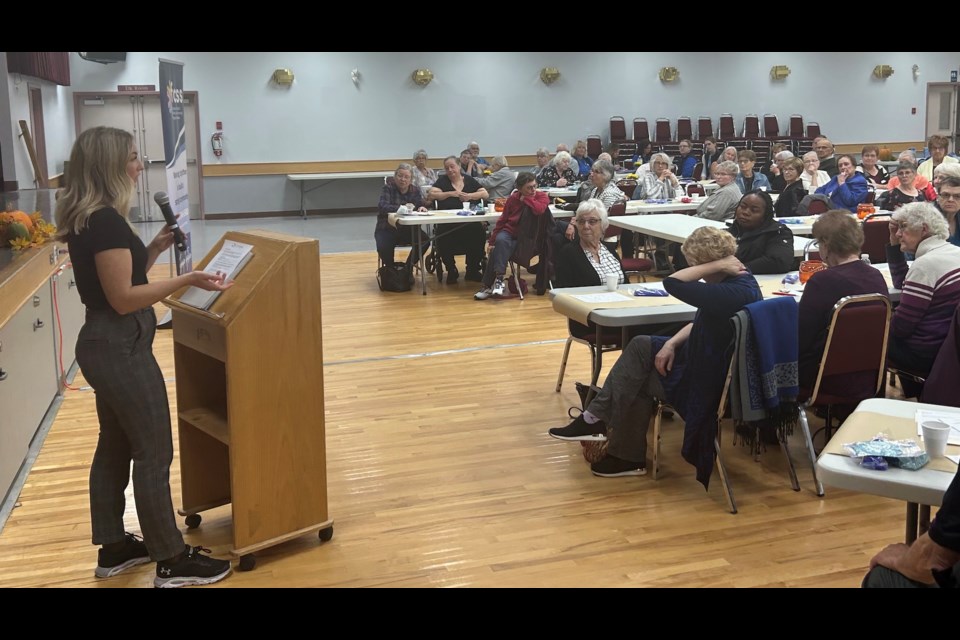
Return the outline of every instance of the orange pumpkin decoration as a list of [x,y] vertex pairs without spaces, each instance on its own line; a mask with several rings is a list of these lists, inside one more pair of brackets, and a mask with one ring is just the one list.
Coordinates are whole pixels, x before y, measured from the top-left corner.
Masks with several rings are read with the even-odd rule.
[[28,215],[22,211],[9,211],[7,212],[0,213],[0,223],[5,225],[11,223],[18,222],[24,225],[31,233],[33,229],[33,222],[29,215]]
[[880,147],[878,155],[878,159],[882,161],[890,161],[894,159],[893,153],[889,148],[885,147]]

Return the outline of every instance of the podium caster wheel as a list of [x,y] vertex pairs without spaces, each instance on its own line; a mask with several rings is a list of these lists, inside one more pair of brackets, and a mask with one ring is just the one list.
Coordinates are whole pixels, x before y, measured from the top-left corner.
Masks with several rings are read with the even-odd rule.
[[199,527],[201,523],[203,517],[199,514],[190,514],[185,519],[185,523],[188,529],[194,529]]
[[242,556],[241,557],[237,567],[239,571],[250,571],[254,569],[256,565],[256,560],[254,554],[247,554]]
[[319,538],[322,542],[326,542],[332,539],[333,535],[333,526],[332,526],[319,530],[318,534]]

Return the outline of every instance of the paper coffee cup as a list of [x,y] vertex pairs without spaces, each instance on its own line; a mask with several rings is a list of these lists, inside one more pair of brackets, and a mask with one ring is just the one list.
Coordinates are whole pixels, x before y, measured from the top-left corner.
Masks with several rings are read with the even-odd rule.
[[921,428],[925,450],[931,459],[944,457],[951,429],[950,425],[937,421],[926,421],[921,424]]
[[615,291],[618,289],[619,281],[619,275],[615,274],[609,274],[605,276],[605,286],[608,291]]
[[487,212],[493,214],[491,213],[495,213],[495,204],[493,203],[489,203],[487,207]]

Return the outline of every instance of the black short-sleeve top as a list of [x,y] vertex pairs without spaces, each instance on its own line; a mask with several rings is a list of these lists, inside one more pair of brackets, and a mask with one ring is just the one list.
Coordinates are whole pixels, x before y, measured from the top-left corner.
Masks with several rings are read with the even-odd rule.
[[99,252],[112,249],[129,249],[132,256],[132,268],[131,286],[148,284],[146,273],[147,252],[145,245],[123,217],[114,208],[104,208],[93,213],[89,218],[87,226],[78,234],[71,232],[67,237],[68,250],[73,267],[79,294],[84,305],[90,310],[105,310],[111,308],[103,290],[97,271],[95,256]]

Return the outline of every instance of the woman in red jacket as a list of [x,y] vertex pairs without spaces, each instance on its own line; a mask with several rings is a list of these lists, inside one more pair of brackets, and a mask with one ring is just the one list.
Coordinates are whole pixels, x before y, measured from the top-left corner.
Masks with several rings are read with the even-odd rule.
[[548,208],[549,198],[545,192],[537,190],[537,179],[532,172],[520,172],[515,182],[515,190],[508,198],[503,211],[492,232],[486,248],[489,257],[482,279],[482,288],[473,296],[478,300],[484,300],[491,296],[502,296],[505,290],[504,277],[507,263],[516,248],[521,215],[524,209],[528,208],[536,215],[542,215]]

